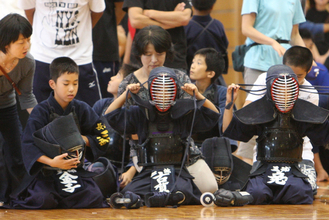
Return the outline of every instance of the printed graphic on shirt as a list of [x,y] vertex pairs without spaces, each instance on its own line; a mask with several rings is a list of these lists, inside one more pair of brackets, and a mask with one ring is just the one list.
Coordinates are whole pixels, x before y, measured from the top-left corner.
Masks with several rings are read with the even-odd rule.
[[[48,42],[47,44],[47,39],[41,38],[44,42],[43,43],[47,46],[58,45],[62,45],[66,46],[78,44],[80,42],[78,34],[78,27],[80,23],[79,16],[78,3],[73,3],[58,1],[60,2],[49,1],[51,2],[44,2],[44,6],[49,8],[49,12],[48,16],[43,18],[42,23],[43,28],[45,32],[51,32],[55,27],[55,34],[54,38],[54,42]],[[53,16],[55,13],[56,17]]]

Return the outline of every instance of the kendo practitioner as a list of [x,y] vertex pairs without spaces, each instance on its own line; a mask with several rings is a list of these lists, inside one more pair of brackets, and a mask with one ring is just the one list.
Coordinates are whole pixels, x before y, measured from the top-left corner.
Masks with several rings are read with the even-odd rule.
[[[132,192],[140,196],[148,207],[162,207],[167,205],[194,204],[200,204],[200,200],[201,193],[193,181],[193,178],[186,168],[191,158],[183,158],[190,156],[186,147],[191,128],[193,132],[203,132],[215,126],[220,115],[218,109],[208,100],[201,95],[194,84],[179,85],[175,73],[172,69],[164,67],[157,67],[151,71],[148,81],[149,95],[149,100],[144,101],[136,95],[142,85],[138,84],[131,84],[127,86],[127,90],[116,99],[108,108],[105,116],[109,122],[110,126],[116,130],[121,134],[138,134],[139,142],[136,148],[138,159],[138,165],[143,167],[142,171],[122,190],[122,193]],[[137,105],[126,108],[121,108],[127,99],[132,97]],[[196,101],[192,99],[177,99],[184,91],[192,96],[195,92]],[[208,166],[208,171],[214,180],[213,175]],[[181,170],[182,163],[184,163]]]
[[297,97],[300,89],[296,75],[290,67],[283,65],[274,65],[267,70],[266,87],[266,95],[260,99],[235,112],[233,117],[232,103],[234,104],[239,90],[239,86],[233,84],[228,87],[227,98],[222,130],[224,131],[224,136],[246,142],[254,135],[258,135],[257,142],[257,161],[253,166],[251,172],[250,177],[245,189],[249,193],[253,196],[254,200],[251,204],[312,204],[313,200],[313,192],[310,183],[306,180],[307,176],[301,173],[297,164],[302,160],[303,139],[301,138],[307,135],[314,144],[323,145],[329,141],[329,124],[327,120],[329,112],[307,101],[302,100]]
[[28,120],[22,139],[22,155],[25,166],[30,176],[22,183],[21,190],[12,196],[11,204],[11,208],[41,209],[64,208],[92,208],[109,207],[106,202],[101,190],[93,178],[96,174],[86,171],[82,167],[85,158],[90,161],[94,161],[105,152],[110,139],[106,127],[89,105],[84,102],[74,99],[78,89],[79,71],[78,67],[74,61],[67,57],[61,57],[55,59],[50,66],[51,79],[49,82],[50,86],[53,90],[48,99],[38,104],[33,110]]

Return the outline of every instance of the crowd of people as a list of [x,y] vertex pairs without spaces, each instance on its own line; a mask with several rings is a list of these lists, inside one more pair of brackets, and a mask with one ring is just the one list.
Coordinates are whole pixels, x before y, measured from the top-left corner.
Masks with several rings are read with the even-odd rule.
[[[44,3],[40,0],[18,0],[14,3],[23,13],[8,13],[0,21],[0,207],[19,209],[89,208],[120,207],[116,199],[127,198],[122,204],[131,210],[143,206],[156,207],[205,204],[203,194],[210,191],[212,201],[219,206],[241,206],[247,204],[312,204],[318,181],[329,181],[326,159],[326,146],[329,141],[328,125],[329,99],[326,94],[328,78],[327,59],[329,52],[326,43],[327,1],[310,1],[310,8],[305,8],[304,1],[268,1],[244,0],[242,7],[242,32],[247,38],[245,44],[251,46],[245,55],[243,75],[246,89],[234,84],[227,86],[222,75],[228,72],[228,42],[223,24],[210,15],[217,0],[79,0]],[[235,102],[241,88],[249,92],[243,107],[238,111]],[[18,109],[26,110],[29,115],[27,121],[22,120]],[[234,169],[251,174],[237,179]],[[323,16],[317,20],[318,12]]]

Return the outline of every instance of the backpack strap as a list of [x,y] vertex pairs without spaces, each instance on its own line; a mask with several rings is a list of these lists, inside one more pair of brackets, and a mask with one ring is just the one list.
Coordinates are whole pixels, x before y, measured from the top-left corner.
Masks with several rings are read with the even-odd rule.
[[0,70],[2,71],[4,75],[7,79],[12,85],[16,91],[18,95],[21,95],[21,92],[20,91],[13,80],[10,78],[2,66],[0,66]]
[[202,35],[207,29],[213,21],[215,19],[212,19],[205,27],[200,24],[197,22],[193,20],[189,20],[191,21],[203,28],[203,29],[194,39],[190,44],[187,49]]
[[223,51],[227,51],[226,47],[225,49],[221,42],[219,42],[217,38],[208,30],[208,28],[214,20],[213,18],[208,24],[204,27],[199,23],[193,20],[189,20],[191,21],[203,28],[203,29],[198,35],[189,45],[187,49],[206,31],[210,34],[217,43],[221,50]]

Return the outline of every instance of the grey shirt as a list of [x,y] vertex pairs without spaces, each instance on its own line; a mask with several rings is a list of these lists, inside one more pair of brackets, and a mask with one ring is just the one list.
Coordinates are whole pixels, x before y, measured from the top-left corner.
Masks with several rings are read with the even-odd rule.
[[[35,68],[35,62],[33,56],[28,52],[25,58],[19,60],[18,64],[15,66],[13,70],[6,74],[13,80],[21,93],[19,97],[19,101],[20,103],[21,109],[33,108],[37,103],[37,102],[33,93],[33,89],[32,87],[33,83],[33,79]],[[15,94],[15,90],[12,85],[4,75],[0,75],[0,109],[6,108],[12,106],[16,104]]]

